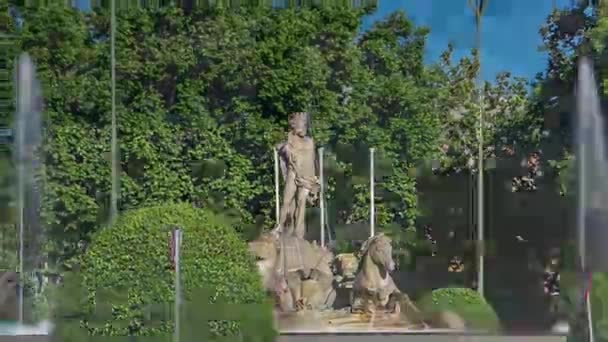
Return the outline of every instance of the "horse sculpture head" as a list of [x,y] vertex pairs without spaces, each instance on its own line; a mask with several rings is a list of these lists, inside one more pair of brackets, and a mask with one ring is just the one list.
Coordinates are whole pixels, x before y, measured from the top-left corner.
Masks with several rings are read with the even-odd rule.
[[257,265],[265,287],[272,287],[274,271],[278,256],[278,243],[276,237],[271,233],[264,233],[255,240],[248,243],[249,251],[252,253],[256,260],[256,265]]
[[248,243],[248,246],[251,253],[259,259],[268,259],[275,258],[277,254],[278,243],[278,239],[271,233],[266,232],[262,234],[256,239]]
[[374,236],[365,241],[359,253],[359,257],[363,259],[367,258],[375,264],[388,272],[394,271],[396,267],[392,255],[392,247],[390,238],[382,233]]
[[0,320],[16,320],[17,304],[18,275],[18,274],[14,272],[4,272],[0,274]]
[[312,268],[319,270],[324,270],[330,274],[333,274],[331,270],[336,261],[336,257],[332,251],[325,246],[318,245],[315,240],[311,245],[311,249],[316,256],[315,257],[316,260],[311,263]]

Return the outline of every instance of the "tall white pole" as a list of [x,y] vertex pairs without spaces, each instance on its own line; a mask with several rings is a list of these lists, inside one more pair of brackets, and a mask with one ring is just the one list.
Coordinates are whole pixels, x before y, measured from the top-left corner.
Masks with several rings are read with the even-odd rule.
[[181,229],[176,229],[174,232],[174,248],[175,278],[175,299],[174,303],[175,319],[174,342],[180,342],[180,318],[181,296],[181,282],[180,275],[181,271],[180,262],[181,247],[182,237],[182,233]]
[[19,280],[20,286],[18,286],[18,323],[23,324],[24,300],[23,284],[24,276],[24,228],[25,230],[24,221],[25,191],[24,176],[25,170],[23,157],[24,141],[24,119],[23,117],[24,113],[21,113],[17,119],[17,123],[18,127],[17,136],[18,139],[17,146],[20,149],[17,153],[18,159],[17,163],[18,175],[17,174],[18,182],[18,191],[17,198],[19,219],[18,220],[19,242]]
[[[19,284],[23,285],[25,277],[24,272],[25,255],[24,251],[25,229],[24,213],[25,209],[25,158],[26,148],[25,131],[26,117],[33,108],[31,108],[31,103],[29,103],[28,94],[32,88],[32,77],[24,63],[24,56],[22,55],[19,62],[17,74],[18,79],[17,98],[17,113],[15,119],[16,128],[15,133],[15,152],[17,167],[17,199],[18,221],[19,243],[19,263],[18,267],[19,277]],[[23,286],[18,286],[18,319],[19,323],[23,323],[24,297]]]
[[279,190],[280,192],[279,185],[279,152],[277,148],[276,148],[272,151],[274,151],[274,172],[275,194],[275,218],[277,227],[281,223],[279,222],[280,218],[280,195]]
[[[484,244],[484,181],[483,134],[484,126],[483,81],[480,68],[477,77],[477,82],[479,101],[479,113],[478,122],[479,126],[478,135],[478,179],[477,196],[478,200],[477,207],[477,246],[476,250],[478,255],[478,277],[477,282],[478,292],[482,297],[484,294],[484,255],[485,251]],[[468,0],[469,5],[473,11],[476,19],[475,46],[478,52],[479,64],[481,67],[481,31],[482,17],[484,12],[487,7],[489,0]]]
[[[485,227],[484,206],[485,196],[484,187],[484,124],[484,90],[480,67],[477,77],[478,77],[479,115],[478,163],[478,207],[477,211],[478,245],[477,251],[478,255],[478,274],[477,285],[479,295],[483,297],[485,292],[484,287],[485,283],[484,276],[484,260],[485,248],[484,225]],[[483,9],[480,9],[477,15],[476,46],[480,50],[481,42],[481,17]],[[479,50],[479,62],[481,66],[481,53]]]
[[374,156],[375,148],[370,148],[370,205],[370,237],[373,237],[375,234],[375,194],[374,189],[375,185],[374,178]]
[[595,342],[594,333],[593,319],[592,315],[591,298],[591,293],[592,279],[590,279],[588,284],[589,288],[585,301],[587,314],[587,321],[589,333],[589,341],[591,342]]
[[478,254],[478,279],[477,284],[478,288],[478,292],[483,298],[484,294],[484,255],[485,251],[484,240],[484,173],[483,136],[484,117],[483,108],[483,91],[481,88],[479,91],[480,104],[479,123],[478,166],[478,203],[477,216],[478,226],[478,246],[477,250]]
[[18,320],[21,325],[23,323],[24,303],[23,280],[25,279],[24,274],[24,213],[23,174],[23,170],[22,161],[19,161],[20,166],[18,167],[20,173],[18,177],[19,189],[18,199],[19,211],[19,276],[20,286],[18,286],[18,297],[19,301],[18,314]]
[[321,247],[325,247],[325,221],[324,198],[324,170],[323,172],[324,167],[323,163],[324,157],[324,147],[318,148],[319,170],[320,194],[319,206],[320,208],[320,241]]
[[[578,181],[578,211],[577,215],[578,227],[578,238],[581,269],[584,276],[589,272],[586,266],[586,220],[587,198],[588,194],[586,180],[586,162],[587,154],[585,143],[584,141],[579,141],[578,153],[577,158],[579,168]],[[591,281],[589,279],[588,290],[585,294],[584,302],[587,316],[587,324],[589,332],[589,341],[594,342],[594,332],[591,303]],[[578,133],[579,137],[586,133],[584,129],[579,128]],[[587,126],[585,129],[589,129]]]

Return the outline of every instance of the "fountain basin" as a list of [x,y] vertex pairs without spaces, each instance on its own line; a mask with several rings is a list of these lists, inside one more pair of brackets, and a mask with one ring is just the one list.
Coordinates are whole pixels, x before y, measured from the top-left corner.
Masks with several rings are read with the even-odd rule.
[[47,336],[51,334],[53,329],[53,324],[49,321],[42,321],[36,325],[32,325],[20,324],[17,322],[0,322],[0,336]]

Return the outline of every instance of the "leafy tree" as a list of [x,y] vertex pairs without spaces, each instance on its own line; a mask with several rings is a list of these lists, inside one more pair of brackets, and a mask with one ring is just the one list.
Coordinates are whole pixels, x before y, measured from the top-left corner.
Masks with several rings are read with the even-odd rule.
[[[11,79],[13,76],[13,60],[18,49],[16,45],[17,41],[14,36],[15,32],[15,19],[11,8],[7,3],[3,2],[0,6],[0,54],[0,127],[6,127],[9,123],[15,108],[14,103],[14,95],[13,86]],[[1,268],[7,267],[6,262],[13,268],[15,267],[14,260],[14,255],[16,255],[16,250],[11,246],[15,240],[15,233],[14,226],[12,226],[14,214],[11,206],[13,198],[12,193],[14,181],[14,174],[12,170],[10,149],[8,147],[9,139],[3,136],[0,140],[0,223],[2,226],[0,233],[3,237],[3,244],[0,248],[0,251],[3,255]],[[4,258],[11,254],[10,262]]]
[[[541,31],[549,57],[548,69],[538,77],[534,98],[561,125],[551,131],[553,138],[547,139],[547,144],[559,145],[549,163],[558,179],[561,193],[568,196],[573,204],[576,194],[575,141],[573,135],[574,127],[572,117],[577,116],[575,94],[577,61],[582,56],[589,56],[593,59],[600,93],[606,95],[606,75],[605,42],[608,37],[606,29],[606,3],[595,4],[594,9],[591,13],[586,10],[589,3],[583,2],[569,8],[554,12],[548,19]],[[572,333],[568,340],[576,341],[586,339],[588,332],[585,311],[580,309],[582,299],[582,291],[576,282],[564,283],[566,306],[565,310],[570,313]],[[604,306],[602,302],[605,295],[605,274],[599,273],[593,275],[591,300],[593,311],[593,326],[596,340],[605,340],[605,318],[602,312]]]
[[[230,207],[243,221],[243,229],[272,210],[271,147],[283,138],[288,112],[305,109],[313,113],[313,132],[318,143],[329,147],[329,158],[336,152],[338,143],[351,144],[359,142],[376,147],[398,166],[386,183],[403,204],[387,210],[386,222],[397,216],[404,225],[412,225],[415,217],[415,194],[413,180],[407,176],[407,165],[427,156],[435,147],[433,142],[440,133],[439,116],[431,101],[434,85],[422,61],[426,30],[414,27],[402,12],[393,15],[356,40],[361,10],[311,9],[272,11],[263,8],[228,11],[220,9],[186,15],[177,8],[120,12],[117,42],[119,134],[122,166],[120,208],[125,209],[174,200],[188,200],[223,211]],[[47,186],[45,219],[54,242],[53,254],[64,261],[75,255],[102,222],[109,185],[108,135],[109,89],[108,70],[108,15],[102,11],[85,15],[66,8],[50,7],[25,11],[25,23],[20,35],[21,45],[35,57],[46,87],[49,136],[46,146]],[[343,216],[346,222],[362,220],[367,201],[350,204]],[[362,186],[355,186],[362,200],[366,189]]]
[[[509,72],[498,74],[494,83],[484,82],[483,86],[484,126],[483,159],[512,158],[515,151],[519,157],[537,148],[542,136],[542,118],[533,104],[528,101],[528,83],[525,79],[513,77]],[[444,116],[439,157],[444,174],[466,170],[477,172],[477,152],[478,140],[476,132],[478,126],[479,100],[474,94],[476,76],[479,71],[479,65],[476,61],[476,53],[470,58],[462,59],[456,66],[451,60],[452,47],[442,57],[442,66],[445,76],[442,109],[447,114]]]
[[[471,95],[479,68],[476,54],[454,63],[450,47],[437,65],[425,65],[423,57],[428,28],[416,27],[403,12],[395,12],[365,32],[359,32],[360,19],[366,10],[325,7],[276,10],[261,8],[224,9],[219,8],[185,12],[174,7],[155,10],[134,9],[119,12],[117,36],[117,103],[121,167],[120,210],[185,200],[239,218],[238,230],[247,236],[275,224],[270,219],[273,205],[272,148],[285,137],[288,113],[302,109],[312,113],[312,133],[318,145],[326,147],[329,217],[333,225],[367,222],[369,203],[367,147],[374,146],[377,151],[377,226],[398,237],[414,227],[419,214],[417,180],[411,170],[429,160],[440,160],[443,172],[475,171],[475,119],[479,102]],[[20,32],[20,45],[34,57],[45,86],[48,139],[44,150],[46,186],[44,218],[52,242],[49,247],[53,258],[63,264],[82,253],[91,236],[105,221],[110,188],[109,123],[110,102],[108,16],[102,9],[86,14],[63,7],[53,6],[23,11],[24,24]],[[536,143],[538,121],[526,100],[525,83],[504,74],[493,84],[484,85],[487,120],[485,157],[491,157],[505,145]]]

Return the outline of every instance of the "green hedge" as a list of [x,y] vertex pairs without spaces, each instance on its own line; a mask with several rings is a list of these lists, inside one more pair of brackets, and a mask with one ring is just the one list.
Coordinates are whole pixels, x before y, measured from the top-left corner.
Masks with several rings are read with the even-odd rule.
[[[82,260],[80,271],[64,284],[64,296],[74,296],[78,290],[87,300],[72,299],[73,309],[64,308],[60,314],[66,323],[58,329],[75,335],[75,325],[84,326],[91,335],[166,335],[173,331],[172,317],[165,309],[173,308],[174,274],[171,266],[169,249],[170,233],[173,227],[183,228],[182,263],[184,299],[189,303],[182,312],[182,341],[196,340],[208,328],[212,336],[231,335],[237,331],[247,340],[268,341],[274,337],[271,306],[265,294],[253,259],[249,253],[246,245],[223,218],[204,210],[192,208],[189,204],[174,204],[140,209],[125,213],[115,225],[99,232],[94,238]],[[78,323],[67,318],[81,316]],[[229,307],[221,304],[249,304]]]
[[493,309],[476,291],[466,288],[441,288],[426,294],[418,301],[418,305],[421,310],[426,313],[433,313],[441,311],[448,310],[458,314],[465,320],[469,328],[483,330],[490,332],[495,332],[500,330],[500,323],[497,315]]
[[608,301],[606,300],[608,297],[608,273],[602,272],[597,272],[592,276],[591,299],[592,315],[594,331],[594,337],[597,342],[604,342],[608,341]]
[[[561,311],[566,314],[569,320],[571,332],[568,339],[569,342],[577,342],[588,341],[588,326],[586,313],[580,311],[583,300],[583,292],[587,285],[587,279],[581,278],[581,274],[570,272],[562,272],[560,284],[562,289],[562,303]],[[604,272],[595,272],[592,278],[591,297],[592,315],[595,341],[600,342],[608,342],[608,299],[608,273]]]

